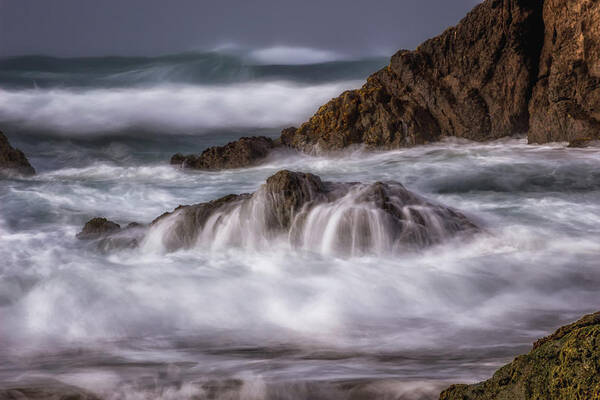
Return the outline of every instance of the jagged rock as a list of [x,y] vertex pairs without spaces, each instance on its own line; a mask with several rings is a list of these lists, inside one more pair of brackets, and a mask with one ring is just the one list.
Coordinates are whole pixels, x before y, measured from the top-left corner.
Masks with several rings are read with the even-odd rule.
[[31,165],[22,151],[16,149],[11,146],[6,136],[0,131],[0,174],[3,170],[11,173],[15,173],[27,176],[35,174],[35,170]]
[[573,324],[561,328],[551,335],[536,342],[532,351],[526,355],[519,356],[511,363],[498,370],[490,380],[473,385],[454,385],[440,394],[440,400],[541,400],[600,399],[600,312],[585,317]]
[[528,101],[537,73],[539,55],[542,47],[543,31],[541,1],[523,0],[488,0],[474,8],[457,26],[447,30],[441,35],[424,43],[414,51],[400,51],[393,56],[390,65],[369,77],[366,84],[359,90],[348,91],[321,107],[313,117],[293,133],[289,131],[282,135],[282,143],[306,152],[314,149],[333,150],[360,143],[372,147],[395,148],[430,142],[445,136],[454,136],[477,140],[485,140],[526,132],[528,128]]
[[129,224],[123,229],[119,224],[101,217],[96,217],[87,222],[84,226],[81,232],[76,235],[78,239],[86,241],[93,241],[96,247],[102,251],[108,251],[114,249],[132,248],[137,247],[146,230],[144,225],[135,222]]
[[539,74],[530,105],[531,117],[529,139],[530,143],[542,143],[554,141],[571,141],[588,138],[600,140],[600,3],[596,0],[545,0],[543,5],[545,28],[545,36],[543,49],[539,65]]
[[267,243],[277,236],[288,237],[292,245],[313,249],[328,240],[331,248],[342,250],[350,248],[357,251],[390,250],[405,247],[421,247],[437,243],[454,234],[477,231],[478,227],[462,214],[443,206],[433,204],[406,190],[401,184],[394,182],[368,184],[324,182],[317,176],[307,173],[283,170],[268,178],[265,184],[253,194],[230,195],[214,201],[188,206],[180,206],[170,213],[165,213],[152,223],[153,229],[160,234],[163,245],[169,251],[191,247],[199,242],[220,240],[229,243]]
[[171,159],[171,164],[187,168],[210,170],[214,170],[249,167],[256,164],[263,160],[275,146],[275,142],[271,138],[262,137],[243,137],[236,141],[227,144],[223,146],[217,146],[211,147],[205,150],[199,155],[189,155],[175,154]]

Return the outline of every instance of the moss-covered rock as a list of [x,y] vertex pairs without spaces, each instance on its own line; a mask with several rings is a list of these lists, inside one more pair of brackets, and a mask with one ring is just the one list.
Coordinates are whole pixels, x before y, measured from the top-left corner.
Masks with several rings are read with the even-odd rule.
[[440,400],[600,400],[600,312],[589,315],[574,323],[561,328],[551,335],[537,341],[529,354],[519,356],[511,363],[501,368],[487,381],[472,385],[454,385],[441,393]]

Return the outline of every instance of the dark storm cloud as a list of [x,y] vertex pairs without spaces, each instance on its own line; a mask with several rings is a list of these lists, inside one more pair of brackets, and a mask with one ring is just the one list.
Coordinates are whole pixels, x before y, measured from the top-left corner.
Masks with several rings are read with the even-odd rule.
[[132,54],[155,54],[207,48],[229,43],[255,47],[281,45],[323,48],[348,53],[389,53],[399,48],[412,48],[425,39],[456,23],[470,9],[477,4],[478,0],[304,0],[216,0],[212,1],[188,0],[0,0],[0,55],[34,54],[71,55]]

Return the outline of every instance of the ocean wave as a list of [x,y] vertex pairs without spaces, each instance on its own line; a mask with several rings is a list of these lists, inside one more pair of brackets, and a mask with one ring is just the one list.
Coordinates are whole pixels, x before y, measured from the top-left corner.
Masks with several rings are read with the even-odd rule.
[[306,48],[274,47],[247,51],[219,50],[207,52],[192,52],[152,57],[90,57],[64,58],[36,55],[0,58],[0,86],[10,89],[72,87],[129,87],[146,86],[166,83],[213,84],[238,83],[259,80],[285,80],[307,83],[318,83],[344,80],[363,79],[386,64],[389,60],[384,57],[372,57],[352,59],[330,51]]
[[285,81],[217,86],[164,85],[148,88],[104,89],[79,90],[63,89],[0,90],[0,121],[28,128],[71,134],[75,133],[110,132],[131,128],[141,128],[155,131],[159,130],[179,132],[241,127],[276,128],[299,123],[309,117],[319,105],[347,89],[359,86],[360,81],[351,81],[305,86]]

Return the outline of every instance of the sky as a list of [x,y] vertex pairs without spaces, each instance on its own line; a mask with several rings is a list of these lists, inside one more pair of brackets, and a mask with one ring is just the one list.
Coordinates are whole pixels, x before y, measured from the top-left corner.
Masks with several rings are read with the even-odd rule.
[[237,46],[247,48],[267,48],[277,46],[316,48],[351,55],[388,55],[402,48],[412,49],[428,38],[455,24],[479,1],[473,0],[210,0],[0,0],[0,56],[39,54],[59,56],[147,55],[207,50],[225,46]]

